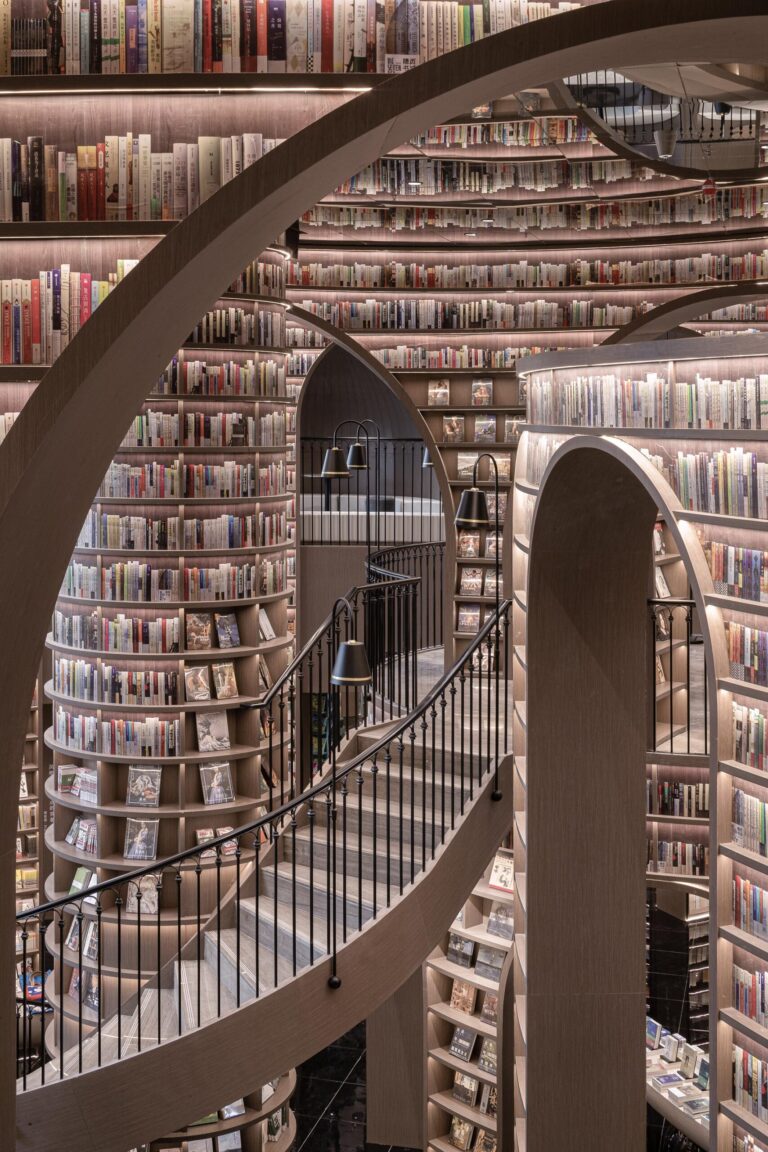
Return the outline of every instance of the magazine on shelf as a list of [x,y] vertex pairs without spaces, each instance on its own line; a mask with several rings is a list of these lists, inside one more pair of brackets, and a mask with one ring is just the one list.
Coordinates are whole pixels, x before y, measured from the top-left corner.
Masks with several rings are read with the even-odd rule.
[[461,415],[443,416],[443,441],[447,444],[460,443],[465,441],[465,418]]
[[186,648],[191,651],[207,650],[213,647],[212,638],[212,616],[208,613],[188,612],[186,616]]
[[266,609],[260,607],[259,612],[259,628],[262,641],[268,641],[276,639],[276,634],[267,613]]
[[473,1148],[473,1152],[497,1152],[497,1139],[495,1135],[479,1127]]
[[514,872],[513,855],[511,851],[500,849],[496,852],[488,882],[490,887],[511,893],[514,893]]
[[472,452],[457,452],[457,479],[471,479],[472,477],[474,468],[478,461],[478,453]]
[[517,418],[505,417],[504,442],[511,445],[517,445],[520,437],[520,422]]
[[459,531],[457,536],[458,556],[461,558],[478,558],[480,555],[480,536],[479,532],[471,531]]
[[157,807],[159,805],[162,773],[162,767],[131,765],[128,770],[128,777],[126,795],[126,806],[132,806]]
[[449,378],[442,378],[428,381],[428,407],[447,407],[450,402],[450,382]]
[[483,1087],[478,1103],[478,1109],[482,1112],[494,1117],[498,1114],[498,1101],[497,1086],[487,1083]]
[[195,717],[199,752],[209,752],[228,750],[231,746],[226,711],[215,710],[195,713]]
[[185,695],[188,702],[204,701],[211,699],[208,665],[188,666],[184,668]]
[[471,400],[472,406],[485,407],[490,407],[493,403],[493,379],[473,379],[471,386]]
[[159,908],[159,900],[162,883],[162,874],[152,874],[140,877],[129,884],[126,902],[126,913],[138,913],[140,907],[142,916],[147,915],[157,915]]
[[478,443],[495,443],[496,439],[497,425],[495,416],[479,417],[479,416],[474,419],[474,440]]
[[498,995],[494,993],[486,992],[484,998],[480,1015],[482,1020],[495,1025],[498,1021]]
[[500,981],[501,972],[506,956],[505,951],[481,945],[478,950],[475,966],[476,974],[497,983]]
[[[492,453],[493,458],[497,465],[499,482],[511,480],[511,456],[507,453]],[[493,468],[489,465],[491,472],[493,472]]]
[[448,945],[446,955],[448,960],[462,967],[471,967],[474,949],[474,945],[473,941],[452,931],[449,936]]
[[450,1053],[465,1061],[469,1061],[473,1051],[477,1037],[477,1031],[462,1025],[458,1025],[454,1028],[454,1032],[449,1047]]
[[482,593],[483,573],[481,568],[462,567],[461,572],[459,591],[461,595],[470,595],[477,596]]
[[239,695],[236,678],[235,667],[232,661],[211,664],[211,670],[216,698],[220,700],[233,699]]
[[497,1070],[497,1043],[496,1038],[488,1037],[484,1037],[482,1043],[478,1059],[478,1067],[495,1075]]
[[480,606],[461,605],[458,609],[457,624],[457,631],[461,633],[471,634],[475,634],[479,631],[480,625]]
[[229,761],[200,765],[200,776],[204,802],[208,805],[216,805],[234,802],[235,796]]
[[487,930],[490,935],[494,935],[507,941],[512,941],[514,928],[512,905],[499,902],[493,902],[488,919]]
[[237,620],[235,613],[215,613],[215,621],[218,641],[221,648],[232,648],[240,646],[240,641],[239,630]]
[[470,1107],[474,1107],[478,1092],[479,1086],[479,1080],[469,1074],[458,1071],[454,1073],[454,1080],[452,1094],[456,1099]]
[[150,819],[128,818],[126,822],[125,841],[123,854],[125,859],[140,860],[152,860],[156,857],[159,828],[159,819]]
[[463,1152],[468,1152],[471,1145],[472,1139],[474,1132],[474,1125],[462,1118],[457,1116],[452,1116],[451,1125],[448,1138],[451,1145]]
[[474,1012],[477,995],[477,987],[468,981],[456,978],[453,982],[451,997],[450,1002],[450,1007],[470,1015]]

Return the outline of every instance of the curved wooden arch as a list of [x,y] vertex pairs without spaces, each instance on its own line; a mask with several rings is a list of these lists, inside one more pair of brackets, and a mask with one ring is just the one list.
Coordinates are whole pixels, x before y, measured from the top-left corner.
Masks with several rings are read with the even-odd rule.
[[[682,506],[662,475],[636,449],[611,436],[574,435],[555,452],[542,479],[530,536],[526,632],[527,698],[526,880],[527,1146],[532,1149],[595,1147],[640,1152],[645,1146],[645,1065],[640,1035],[644,1026],[645,783],[648,579],[651,531],[659,508],[665,515],[687,570],[703,626],[714,729],[710,752],[710,782],[715,783],[718,750],[717,677],[727,673],[727,653],[720,613],[705,607],[704,596],[713,586],[699,539],[676,521]],[[568,1063],[568,1077],[558,1077],[557,1108],[552,1107],[551,1069]],[[729,732],[729,717],[719,716],[719,731]],[[715,869],[709,893],[716,907]],[[578,1049],[580,1036],[588,1040],[588,1048]],[[554,949],[552,924],[559,925]]]
[[717,309],[736,303],[747,303],[763,300],[768,296],[768,281],[751,280],[716,285],[675,298],[632,320],[602,341],[602,345],[617,345],[658,338],[668,333],[694,338],[702,334],[687,330],[679,333],[675,331],[679,326]]
[[[170,233],[113,292],[46,375],[3,444],[0,461],[0,617],[8,658],[0,665],[0,731],[9,764],[21,764],[24,721],[43,644],[43,635],[76,535],[110,461],[141,402],[211,300],[235,279],[248,257],[262,250],[292,221],[343,179],[422,129],[484,101],[580,70],[620,63],[638,65],[671,59],[712,59],[728,44],[728,58],[761,63],[768,21],[764,0],[732,0],[726,11],[720,0],[644,0],[614,0],[500,33],[387,81],[302,130],[224,187]],[[4,952],[0,963],[0,1033],[5,1038],[0,1065],[0,1109],[9,1127],[15,1112],[14,1056],[13,957]],[[10,938],[14,907],[11,883],[18,772],[8,771],[1,780],[0,871],[5,878],[0,933]],[[195,1109],[195,1084],[186,1088],[189,1112]]]

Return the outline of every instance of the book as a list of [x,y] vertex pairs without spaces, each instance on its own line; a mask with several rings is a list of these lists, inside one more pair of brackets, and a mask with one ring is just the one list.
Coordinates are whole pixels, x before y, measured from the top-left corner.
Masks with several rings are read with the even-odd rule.
[[474,949],[474,945],[473,941],[453,932],[449,936],[447,951],[446,953],[447,959],[460,966],[465,967],[471,967]]
[[259,628],[262,641],[272,640],[276,638],[276,634],[269,618],[267,612],[264,608],[259,608]]
[[[221,845],[220,850],[222,856],[232,855],[236,854],[238,843],[235,838],[224,841]],[[233,826],[228,825],[226,826],[216,827],[215,832],[217,838],[231,833],[235,830]]]
[[222,1119],[227,1119],[246,1114],[245,1104],[243,1099],[238,1100],[225,1106],[220,1111],[220,1115]]
[[199,666],[186,666],[184,670],[185,691],[186,701],[202,701],[211,699],[208,665]]
[[458,607],[457,624],[457,631],[461,633],[471,634],[475,634],[479,631],[480,623],[480,606],[462,605]]
[[469,531],[459,531],[457,535],[457,549],[459,558],[478,558],[480,555],[480,536],[479,532]]
[[454,979],[451,995],[450,1003],[450,1007],[457,1010],[471,1015],[474,1011],[477,995],[477,987],[464,979]]
[[486,1071],[496,1074],[497,1068],[497,1043],[495,1038],[484,1036],[478,1058],[478,1067]]
[[443,379],[430,380],[428,384],[427,399],[428,407],[447,407],[450,402],[450,382],[449,378],[441,378]]
[[493,381],[490,379],[473,379],[471,385],[471,406],[490,407],[493,402]]
[[140,877],[129,885],[126,901],[126,912],[136,914],[140,908],[142,916],[147,915],[157,915],[159,910],[159,900],[163,876],[147,875]]
[[[215,837],[214,829],[210,827],[197,829],[195,832],[195,840],[196,846],[200,847],[213,840]],[[216,857],[216,848],[210,848],[200,852],[200,859],[211,859]]]
[[495,597],[497,590],[497,583],[499,595],[503,597],[503,579],[497,581],[497,572],[492,568],[486,569],[483,588],[483,595],[487,597]]
[[505,417],[504,438],[504,442],[511,445],[517,445],[520,438],[520,421],[516,418]]
[[470,1107],[474,1107],[478,1092],[479,1086],[479,1080],[471,1075],[462,1072],[456,1071],[454,1075],[452,1094],[456,1099]]
[[79,866],[76,870],[70,885],[69,894],[76,895],[83,891],[87,890],[94,882],[94,872],[90,869],[84,866]]
[[465,420],[464,416],[459,415],[443,416],[443,441],[447,444],[463,442],[465,438]]
[[216,697],[220,700],[236,698],[239,694],[236,679],[235,668],[232,661],[212,664],[211,669]]
[[490,559],[496,559],[497,545],[500,557],[503,552],[503,537],[500,533],[497,543],[496,531],[486,531],[485,542],[485,558]]
[[480,1014],[482,1019],[489,1023],[496,1024],[498,1021],[498,995],[494,993],[486,992],[484,998]]
[[514,893],[514,868],[513,855],[509,850],[499,849],[495,855],[488,882],[490,887],[511,893]]
[[498,471],[499,482],[505,481],[509,481],[511,477],[511,456],[506,453],[492,453],[493,458],[496,463]]
[[475,973],[495,982],[499,982],[506,955],[504,951],[486,946],[480,946],[475,963]]
[[128,776],[126,796],[126,805],[134,806],[158,807],[160,800],[160,792],[162,772],[162,767],[130,765],[128,772]]
[[473,1051],[477,1037],[477,1031],[458,1024],[454,1029],[453,1035],[449,1047],[450,1052],[462,1060],[469,1061]]
[[216,613],[215,617],[216,629],[220,648],[231,648],[240,646],[240,639],[237,619],[235,613]]
[[449,1142],[461,1152],[467,1152],[471,1144],[474,1131],[474,1126],[469,1121],[457,1116],[453,1116],[448,1137]]
[[212,648],[212,619],[209,613],[188,612],[186,616],[186,649],[193,651],[206,650]]
[[210,752],[228,750],[231,746],[229,734],[227,712],[218,710],[195,713],[198,747],[201,752]]
[[457,455],[457,479],[472,479],[474,469],[478,462],[478,454],[470,452],[459,452]]
[[213,805],[231,803],[235,797],[230,765],[227,761],[200,765],[200,775],[204,804]]
[[474,424],[474,441],[480,443],[492,443],[496,441],[496,416],[482,417],[475,417]]
[[655,592],[656,598],[660,599],[669,598],[671,595],[670,590],[663,571],[659,566],[654,566],[654,576]]
[[[495,1135],[479,1127],[478,1129],[473,1148],[473,1152],[496,1152],[497,1148],[497,1139]],[[493,1086],[487,1085],[488,1088],[495,1091]]]
[[482,591],[483,576],[482,569],[462,566],[459,591],[463,595],[480,595]]
[[493,902],[487,924],[487,932],[508,941],[513,940],[514,924],[512,906],[505,903]]
[[159,830],[159,819],[149,819],[127,818],[126,825],[124,849],[123,855],[125,859],[140,860],[154,860],[156,855]]

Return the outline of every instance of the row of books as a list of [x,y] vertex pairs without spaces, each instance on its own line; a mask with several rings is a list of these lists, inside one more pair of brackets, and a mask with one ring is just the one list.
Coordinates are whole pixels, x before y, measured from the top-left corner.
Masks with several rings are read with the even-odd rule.
[[709,848],[707,844],[676,840],[665,840],[649,837],[647,841],[648,848],[647,857],[647,872],[652,873],[709,876]]
[[78,144],[74,151],[59,150],[55,144],[46,144],[44,135],[29,136],[25,142],[0,136],[0,218],[3,222],[86,221],[176,220],[184,218],[222,186],[280,142],[255,133],[223,137],[201,136],[191,143],[176,143],[153,153],[151,133],[131,133],[107,136],[96,144]]
[[694,382],[668,381],[662,373],[648,371],[643,378],[636,379],[617,373],[577,376],[564,380],[552,381],[548,374],[533,374],[529,381],[529,417],[536,423],[588,427],[758,429],[768,426],[768,374],[730,379],[716,380],[696,374]]
[[166,719],[146,716],[135,721],[117,717],[99,721],[96,717],[79,715],[57,705],[54,711],[53,735],[57,743],[74,751],[124,756],[147,757],[177,756],[181,754],[180,723],[178,719]]
[[768,939],[768,891],[735,873],[732,884],[732,904],[734,925],[742,931],[763,939]]
[[93,509],[78,538],[77,549],[89,549],[150,551],[171,550],[222,550],[251,547],[269,547],[287,540],[286,516],[284,511],[262,512],[240,516],[224,513],[214,518],[182,518],[178,516],[158,517],[99,513]]
[[20,75],[71,74],[239,73],[398,72],[502,30],[580,6],[563,0],[554,5],[545,0],[496,0],[490,5],[421,0],[401,5],[364,2],[342,4],[337,0],[243,0],[215,5],[209,0],[139,0],[138,5],[116,0],[67,0],[49,10],[47,17],[12,19],[10,6],[0,27],[0,71]]
[[740,788],[734,787],[732,793],[732,839],[735,844],[761,856],[768,856],[768,804]]
[[768,1061],[735,1044],[732,1049],[733,1069],[733,1090],[735,1103],[749,1114],[759,1118],[762,1122],[768,1122]]
[[708,540],[705,544],[705,552],[711,573],[715,592],[719,594],[757,602],[768,602],[768,553],[761,550],[737,546]]
[[38,840],[37,831],[27,832],[16,837],[16,862],[36,857],[38,852]]
[[474,370],[513,369],[518,359],[534,355],[549,349],[549,345],[529,345],[493,347],[485,347],[464,343],[439,347],[433,345],[399,344],[395,347],[370,349],[372,355],[386,367],[396,371],[469,369]]
[[[213,651],[218,647],[225,650],[240,647],[241,642],[236,613],[186,612],[183,624],[178,616],[148,618],[142,617],[129,617],[119,612],[112,618],[99,612],[84,614],[63,612],[57,609],[52,619],[52,634],[55,641],[68,647],[113,652],[159,654],[180,652],[181,638],[184,634],[187,652]],[[275,639],[276,635],[267,611],[264,607],[260,607],[258,615],[260,640],[267,641]]]
[[[768,190],[759,185],[717,189],[715,197],[703,196],[699,190],[664,197],[602,203],[562,203],[492,207],[494,229],[513,230],[624,231],[643,227],[652,228],[681,224],[710,224],[731,219],[751,219],[762,215],[768,200]],[[302,224],[309,230],[349,228],[355,231],[381,230],[387,243],[392,232],[459,231],[463,234],[468,229],[482,230],[489,215],[488,208],[468,208],[461,206],[356,206],[320,203],[302,215]]]
[[737,680],[760,685],[768,685],[768,633],[757,628],[743,625],[730,621],[724,621],[728,654],[730,676]]
[[[431,289],[509,289],[609,285],[685,284],[711,282],[704,268],[705,259],[716,260],[714,255],[682,259],[657,259],[609,261],[576,259],[564,261],[522,259],[514,262],[497,260],[491,251],[484,262],[432,263],[383,259],[379,262],[302,260],[292,262],[289,287],[349,288],[354,289],[389,288]],[[729,256],[720,270],[720,279],[727,281],[763,276],[768,265],[768,251]]]
[[322,303],[314,300],[301,300],[300,305],[304,310],[345,330],[404,330],[479,329],[498,330],[513,329],[618,327],[651,309],[653,305],[645,300],[635,305],[597,304],[591,299],[561,302],[542,299],[514,304],[493,299],[443,301],[439,300],[402,298],[358,301],[335,301]]
[[407,195],[413,198],[451,193],[492,194],[512,189],[540,192],[565,187],[575,190],[591,188],[595,183],[616,183],[626,181],[647,181],[656,178],[651,170],[621,159],[567,161],[562,159],[473,161],[456,159],[384,157],[374,162],[343,182],[337,189],[338,194],[382,194]]
[[[459,588],[459,594],[465,596],[483,596],[487,598],[495,597],[498,591],[499,596],[503,598],[503,580],[497,581],[497,576],[494,568],[479,569],[466,566],[461,569]],[[461,618],[461,623],[474,632],[479,624],[479,613],[475,621],[475,614],[470,611],[470,615],[464,614]],[[465,631],[466,627],[460,627],[459,631]]]
[[257,432],[257,422],[255,417],[244,412],[176,412],[158,411],[147,408],[134,420],[120,447],[247,446],[255,447],[261,442]]
[[141,499],[190,498],[210,497],[215,499],[248,497],[257,495],[257,469],[254,463],[239,463],[232,461],[214,464],[182,464],[179,460],[168,463],[154,461],[144,464],[130,464],[113,461],[100,488],[98,496],[104,498]]
[[[456,478],[461,479],[471,479],[480,460],[480,454],[476,452],[460,451],[456,453]],[[491,452],[491,456],[496,465],[499,482],[509,482],[511,478],[511,456],[505,453]],[[496,473],[488,462],[488,478],[492,480]]]
[[64,838],[65,842],[77,850],[90,855],[97,855],[98,840],[97,829],[97,822],[95,818],[78,816],[73,821]]
[[554,144],[591,142],[595,139],[588,127],[580,122],[576,116],[548,116],[535,119],[482,121],[434,126],[418,134],[408,142],[415,147],[473,147],[491,144],[507,147],[540,147]]
[[654,815],[693,817],[709,817],[709,782],[701,782],[689,784],[678,781],[655,781],[647,779],[647,814]]
[[71,764],[59,764],[56,769],[56,783],[57,789],[60,793],[78,798],[82,804],[96,804],[98,800],[98,773],[96,767]]
[[[480,532],[462,530],[457,535],[457,554],[460,559],[478,559],[481,555],[481,547]],[[497,544],[495,531],[492,529],[485,532],[485,544],[484,557],[489,558],[495,558]],[[500,553],[503,548],[503,537],[500,533],[498,543]]]
[[229,361],[222,363],[211,363],[204,360],[190,359],[182,353],[175,357],[156,384],[152,395],[173,396],[195,395],[202,396],[283,397],[286,393],[286,354],[272,352],[267,356],[260,354],[258,360]]
[[[462,1152],[496,1152],[497,1146],[496,1135],[482,1127],[476,1126],[470,1121],[458,1115],[452,1115],[450,1121],[450,1127],[446,1137],[449,1144]],[[458,1072],[456,1076],[462,1076]]]
[[732,701],[732,740],[733,760],[768,773],[768,748],[766,726],[766,718],[758,708],[745,705]]
[[285,325],[285,309],[277,305],[273,306],[253,303],[250,310],[234,305],[209,310],[193,329],[187,343],[195,344],[278,347],[286,344]]
[[684,507],[690,510],[761,519],[768,519],[768,464],[761,462],[755,452],[738,447],[711,453],[684,453],[680,450],[666,468],[661,457],[650,454],[649,458],[665,475]]
[[[179,673],[172,671],[121,669],[109,664],[95,665],[83,660],[71,660],[57,656],[54,661],[53,684],[55,691],[73,698],[95,702],[106,702],[126,705],[169,706],[179,703]],[[234,664],[229,661],[184,668],[183,678],[186,701],[211,700],[209,675],[212,678],[217,700],[232,699],[239,695]]]
[[68,264],[40,272],[39,276],[31,279],[0,279],[0,362],[4,364],[46,364],[55,360],[96,308],[135,265],[137,259],[117,259],[115,272],[110,272],[106,279],[97,279],[89,273],[72,271]]
[[250,599],[283,591],[285,584],[283,558],[265,558],[258,564],[220,562],[216,567],[184,566],[180,568],[161,568],[145,562],[133,561],[100,566],[71,562],[67,569],[60,595],[85,599],[98,599],[103,601],[161,603],[169,601],[229,600]]
[[761,969],[752,971],[741,968],[737,963],[732,966],[733,988],[733,1007],[745,1016],[764,1027],[768,1026],[768,971]]

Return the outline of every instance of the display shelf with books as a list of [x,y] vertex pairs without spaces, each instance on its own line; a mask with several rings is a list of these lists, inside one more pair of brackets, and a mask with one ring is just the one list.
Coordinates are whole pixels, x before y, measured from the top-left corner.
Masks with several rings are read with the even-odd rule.
[[515,896],[511,849],[501,846],[468,900],[458,912],[443,943],[428,958],[425,965],[427,1028],[426,1080],[427,1088],[427,1139],[434,1152],[456,1146],[491,1149],[496,1147],[497,1113],[497,1084],[501,1082],[500,1060],[502,1020],[512,1019],[511,1007],[502,1008],[503,994],[514,949],[513,936]]
[[[43,833],[42,802],[43,711],[41,705],[40,682],[38,678],[30,708],[23,759],[20,776],[15,859],[15,896],[17,913],[40,904],[42,897],[42,837]],[[32,989],[39,983],[45,966],[41,939],[36,931],[23,932],[17,929],[15,945],[18,994],[23,996],[25,987]]]
[[217,1111],[165,1137],[163,1142],[151,1143],[146,1152],[160,1152],[171,1140],[183,1147],[195,1148],[199,1143],[201,1152],[204,1146],[223,1151],[232,1149],[238,1152],[263,1152],[268,1148],[275,1151],[289,1148],[296,1134],[296,1123],[290,1102],[296,1088],[296,1072],[292,1072],[271,1081],[240,1099],[224,1106]]
[[[44,737],[53,763],[44,791],[54,810],[44,841],[54,860],[46,891],[56,895],[136,869],[137,863],[162,859],[262,816],[274,801],[276,755],[285,767],[288,737],[275,715],[256,706],[288,663],[293,638],[288,633],[287,512],[292,501],[287,464],[286,414],[293,406],[285,392],[284,311],[284,253],[273,250],[252,264],[195,329],[197,350],[181,349],[128,429],[82,529],[64,580],[47,643],[51,653],[51,678],[45,686],[54,721]],[[117,926],[105,908],[95,943],[88,923],[77,941],[78,917],[66,916],[62,931],[49,933],[56,965],[51,980],[67,1047],[86,1007],[88,1028],[115,1011],[119,998],[112,961]],[[201,851],[199,866],[201,913],[216,899],[217,876],[234,867],[235,856]],[[124,948],[139,950],[143,932],[130,891],[122,918],[124,979],[133,979]],[[102,980],[99,996],[78,982],[79,956],[86,943],[85,968],[98,962]],[[164,900],[161,888],[147,895],[142,911],[163,917]],[[180,924],[185,939],[196,929],[191,902]],[[60,1043],[55,1024],[49,1044]]]

